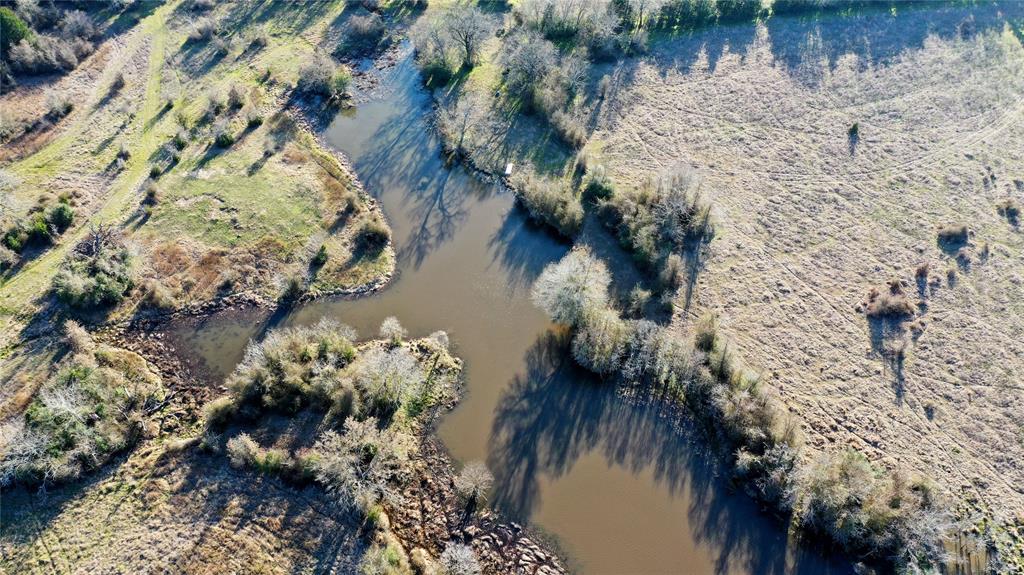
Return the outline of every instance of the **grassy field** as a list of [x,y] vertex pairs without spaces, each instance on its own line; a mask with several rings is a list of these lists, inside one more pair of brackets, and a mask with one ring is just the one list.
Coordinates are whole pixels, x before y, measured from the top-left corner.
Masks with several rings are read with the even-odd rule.
[[[488,39],[477,66],[437,93],[440,107],[462,98],[480,108],[466,139],[467,156],[478,167],[499,175],[510,161],[516,170],[555,177],[573,191],[577,157],[587,166],[602,165],[615,188],[633,188],[678,167],[694,168],[711,205],[715,234],[706,253],[687,261],[686,281],[675,298],[671,328],[688,338],[695,319],[709,312],[717,315],[732,347],[797,417],[808,445],[807,456],[854,447],[885,469],[930,475],[958,502],[960,517],[997,541],[1009,568],[1020,569],[1024,537],[1024,425],[1020,379],[1024,309],[1021,224],[1002,207],[1024,202],[1024,81],[1024,14],[1017,5],[924,5],[764,18],[761,22],[652,32],[647,53],[592,66],[578,104],[588,122],[589,139],[576,156],[541,117],[524,113],[508,98],[500,56],[505,38]],[[913,310],[902,318],[867,314],[869,293],[896,280]],[[939,239],[940,228],[967,225],[968,236],[952,243]],[[600,247],[602,230],[588,225],[575,241]],[[500,16],[507,38],[515,26],[506,12]]]
[[[176,307],[217,297],[218,293],[248,290],[273,299],[287,276],[302,276],[314,292],[354,289],[388,276],[394,265],[390,248],[369,254],[356,249],[353,232],[363,221],[382,217],[346,167],[322,147],[285,106],[302,62],[325,40],[345,7],[341,1],[303,4],[260,2],[218,7],[209,13],[193,14],[188,3],[177,2],[159,6],[128,31],[107,40],[87,62],[53,86],[75,97],[73,112],[40,137],[18,142],[5,169],[21,181],[14,194],[18,206],[25,211],[41,197],[68,196],[76,211],[75,224],[56,245],[4,275],[0,289],[0,311],[6,337],[19,333],[17,328],[46,303],[48,286],[66,252],[95,224],[121,225],[135,242],[144,264],[141,279],[158,281],[172,299],[163,305]],[[25,113],[33,99],[38,106],[47,92],[35,86],[3,95]],[[217,40],[190,39],[195,17],[220,22]],[[242,95],[240,105],[209,114],[210,103],[224,100],[232,88]],[[309,262],[321,245],[327,246],[329,266],[310,271]],[[222,148],[213,141],[224,130],[238,141]],[[131,304],[113,315],[130,314]],[[147,199],[151,185],[158,191]]]
[[[901,466],[928,474],[957,497],[1014,531],[1024,517],[1024,425],[1020,379],[1024,309],[1021,284],[1024,243],[1019,228],[998,212],[997,203],[1024,195],[1024,172],[1021,168],[1024,52],[1021,42],[1022,13],[991,8],[937,7],[897,14],[878,12],[816,20],[774,18],[766,25],[725,27],[655,44],[650,54],[603,70],[613,78],[611,95],[601,107],[592,140],[600,143],[602,159],[618,186],[637,185],[666,168],[685,163],[698,169],[715,210],[716,237],[697,273],[692,298],[679,297],[675,322],[682,333],[691,319],[708,310],[716,312],[739,353],[767,379],[801,421],[810,446],[823,451],[851,445],[887,467]],[[892,280],[903,280],[913,295],[916,316],[902,322],[866,318],[861,306],[869,289]],[[937,240],[938,228],[965,223],[971,232],[963,246],[948,247]]]

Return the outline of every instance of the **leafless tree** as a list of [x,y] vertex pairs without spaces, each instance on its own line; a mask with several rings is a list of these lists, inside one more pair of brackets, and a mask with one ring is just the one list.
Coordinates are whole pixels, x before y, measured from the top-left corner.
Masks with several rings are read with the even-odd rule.
[[532,87],[537,85],[539,81],[547,77],[548,74],[558,63],[557,50],[554,45],[532,30],[518,33],[507,42],[507,47],[501,58],[508,71],[507,82],[510,88],[521,95],[532,93]]
[[533,302],[547,312],[554,321],[571,325],[577,325],[588,311],[607,308],[608,298],[607,290],[611,279],[605,264],[591,254],[589,248],[581,247],[571,251],[558,262],[548,265],[542,272],[533,286],[532,295]]
[[479,575],[482,571],[475,553],[473,549],[468,545],[455,542],[448,542],[440,557],[440,568],[442,575]]
[[454,153],[465,153],[465,140],[478,127],[482,114],[482,108],[474,97],[465,94],[460,97],[439,108],[439,112],[437,118],[438,128],[448,142],[454,142],[451,146]]
[[398,346],[406,336],[407,332],[396,317],[389,315],[382,323],[380,327],[380,336],[389,342],[391,346]]
[[475,5],[468,6],[457,6],[448,11],[444,17],[445,27],[449,36],[462,47],[464,54],[464,64],[471,66],[475,64],[480,47],[486,38],[492,34],[494,24],[492,19]]
[[390,429],[379,429],[375,417],[360,422],[352,418],[345,420],[343,433],[325,432],[313,447],[319,457],[314,465],[315,478],[339,497],[345,504],[368,506],[383,500],[395,504],[402,502],[401,479],[408,474],[409,456],[415,445],[412,436]]
[[587,312],[573,339],[572,350],[574,359],[582,366],[595,373],[605,375],[615,372],[620,366],[620,361],[628,344],[629,331],[625,323],[620,319],[615,311],[608,309],[601,309]]
[[418,392],[424,384],[425,376],[418,362],[407,349],[398,347],[389,350],[375,349],[366,353],[358,367],[357,384],[371,401],[375,402],[378,406],[395,409],[406,399]]
[[482,461],[474,461],[467,464],[455,479],[455,486],[460,495],[475,506],[480,501],[484,500],[493,483],[493,476]]

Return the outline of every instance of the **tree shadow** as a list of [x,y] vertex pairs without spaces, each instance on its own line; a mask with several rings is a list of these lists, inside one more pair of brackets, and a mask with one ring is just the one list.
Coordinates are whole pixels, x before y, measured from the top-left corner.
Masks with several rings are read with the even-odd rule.
[[452,239],[467,219],[470,201],[487,199],[494,191],[494,186],[478,180],[461,167],[451,168],[445,165],[439,140],[427,124],[428,115],[424,109],[430,102],[429,95],[419,88],[419,76],[410,59],[398,65],[393,81],[401,86],[395,90],[392,98],[362,106],[351,115],[339,117],[329,128],[330,140],[344,142],[349,134],[360,134],[359,142],[347,141],[346,145],[359,147],[348,154],[366,188],[371,194],[378,195],[381,189],[402,190],[401,204],[388,215],[401,221],[395,240],[396,254],[400,264],[406,263],[418,268],[429,255]]
[[569,334],[547,332],[527,351],[525,372],[515,377],[499,401],[489,441],[488,466],[495,475],[494,507],[514,518],[527,521],[540,504],[540,478],[556,480],[570,473],[578,460],[590,453],[599,453],[609,466],[621,467],[631,473],[652,472],[655,482],[675,497],[689,498],[688,517],[696,540],[714,551],[717,573],[729,573],[739,562],[753,573],[848,572],[843,565],[827,566],[819,555],[790,547],[776,522],[759,512],[752,499],[732,492],[722,476],[728,473],[715,449],[689,425],[679,408],[643,390],[633,401],[620,396],[614,388],[577,368],[568,355]]
[[828,12],[799,16],[776,16],[768,20],[766,25],[774,60],[807,85],[817,85],[824,78],[823,71],[833,69],[842,56],[855,55],[860,69],[889,64],[908,50],[922,48],[929,36],[944,39],[967,38],[983,31],[1000,29],[1011,19],[1024,17],[1024,5],[1017,3],[919,3],[907,2],[893,11],[888,3],[860,6],[839,12]]
[[488,240],[487,247],[491,255],[489,267],[497,264],[503,270],[510,295],[521,289],[529,290],[546,265],[560,259],[572,247],[559,237],[549,232],[544,225],[535,222],[525,214],[522,208],[516,202],[502,219],[501,225]]
[[878,356],[883,362],[884,371],[889,374],[895,397],[895,405],[902,406],[905,396],[905,364],[907,343],[906,339],[905,318],[889,316],[868,317],[870,346],[872,353]]

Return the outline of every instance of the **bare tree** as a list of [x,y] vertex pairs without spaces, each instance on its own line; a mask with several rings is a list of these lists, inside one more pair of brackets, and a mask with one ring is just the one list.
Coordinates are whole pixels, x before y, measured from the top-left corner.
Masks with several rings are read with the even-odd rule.
[[18,417],[0,426],[0,486],[8,486],[22,474],[45,462],[45,455],[50,439],[46,434],[27,428],[24,422],[24,418]]
[[475,553],[471,546],[454,542],[448,542],[440,557],[440,568],[442,575],[479,575],[482,571]]
[[409,474],[409,455],[415,444],[411,436],[389,429],[379,429],[375,417],[360,422],[350,418],[345,421],[343,434],[332,431],[325,432],[313,447],[319,458],[315,460],[314,471],[316,479],[339,497],[345,504],[369,506],[383,500],[396,504],[403,500],[400,480]]
[[464,54],[464,63],[469,66],[474,65],[480,48],[483,42],[492,32],[494,25],[492,19],[475,5],[469,6],[458,6],[448,11],[444,19],[445,28],[449,36],[462,47]]
[[533,87],[537,85],[558,63],[557,50],[554,45],[533,31],[526,31],[515,35],[506,45],[506,50],[501,57],[508,71],[507,82],[510,88],[521,95],[532,94]]
[[493,476],[482,461],[473,461],[466,465],[454,480],[456,489],[469,503],[470,505],[475,507],[478,502],[484,500],[493,483]]
[[437,118],[438,128],[451,147],[451,152],[461,154],[466,152],[465,143],[467,136],[471,135],[478,125],[482,115],[482,108],[474,97],[466,94],[461,97],[457,98],[440,108]]
[[360,364],[356,381],[367,397],[379,407],[387,409],[396,409],[405,400],[420,390],[424,384],[425,376],[418,362],[407,349],[398,347],[389,350],[375,349],[367,353]]
[[532,295],[533,302],[546,311],[553,321],[571,325],[578,325],[586,312],[606,308],[608,301],[608,287],[611,279],[605,264],[594,257],[588,248],[582,247],[571,251],[557,263],[549,264],[542,272],[533,286]]
[[595,373],[603,375],[610,374],[618,369],[629,338],[629,331],[625,323],[620,319],[615,311],[608,309],[599,309],[587,313],[573,339],[572,346],[573,357],[582,366]]
[[391,346],[399,346],[408,333],[395,316],[388,316],[382,323],[380,327],[380,336],[388,341]]

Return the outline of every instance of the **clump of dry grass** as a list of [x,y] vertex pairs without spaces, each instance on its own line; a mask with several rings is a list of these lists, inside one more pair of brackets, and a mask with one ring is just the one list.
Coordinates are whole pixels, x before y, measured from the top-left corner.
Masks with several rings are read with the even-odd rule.
[[949,225],[940,227],[937,232],[938,241],[942,244],[951,245],[960,245],[966,243],[969,237],[969,229],[966,225],[960,224],[955,225]]
[[997,212],[1002,216],[1006,218],[1008,222],[1015,226],[1019,224],[1021,216],[1021,208],[1019,203],[1013,198],[1007,198],[997,203]]
[[869,291],[867,301],[865,305],[865,309],[867,317],[880,318],[886,317],[895,318],[914,315],[915,307],[906,293],[904,283],[900,280],[893,280],[888,283],[888,289],[884,290],[873,288]]

